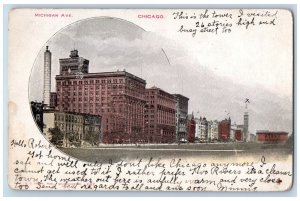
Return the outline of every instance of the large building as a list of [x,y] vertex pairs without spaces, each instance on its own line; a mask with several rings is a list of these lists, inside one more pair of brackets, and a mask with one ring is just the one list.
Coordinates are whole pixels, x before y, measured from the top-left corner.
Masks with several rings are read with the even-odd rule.
[[230,116],[229,118],[221,121],[218,126],[219,138],[220,141],[228,141],[230,138],[231,122]]
[[[103,143],[135,143],[146,138],[143,136],[144,120],[145,98],[145,89],[146,81],[125,71],[93,73],[89,73],[89,61],[79,56],[77,50],[72,50],[69,58],[60,59],[60,74],[56,76],[57,110],[63,112],[87,113],[101,116],[102,120],[101,125],[103,137]],[[174,101],[174,109],[175,107],[175,99]]]
[[[101,116],[96,115],[68,112],[61,112],[53,110],[45,110],[44,113],[44,122],[45,126],[44,133],[49,140],[52,140],[54,133],[54,129],[58,129],[58,131],[61,136],[61,146],[68,147],[73,145],[78,147],[83,145],[88,144],[92,146],[96,145],[102,141],[101,128]],[[52,141],[56,145],[60,145],[58,141]]]
[[287,140],[288,138],[288,134],[287,132],[279,131],[270,131],[267,130],[263,131],[257,131],[256,134],[256,141],[259,142],[283,142]]
[[176,100],[176,141],[178,142],[182,139],[187,139],[188,113],[188,104],[189,98],[186,97],[180,94],[174,94],[174,96]]
[[176,121],[175,117],[176,109],[176,101],[173,95],[166,92],[161,89],[156,87],[151,87],[153,88],[146,89],[146,93],[145,97],[146,101],[145,112],[145,137],[144,139],[150,143],[174,143],[176,140]]

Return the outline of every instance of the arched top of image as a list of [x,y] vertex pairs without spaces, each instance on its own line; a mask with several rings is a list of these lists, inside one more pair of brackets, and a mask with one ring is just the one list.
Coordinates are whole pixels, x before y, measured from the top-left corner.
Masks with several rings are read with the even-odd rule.
[[[133,85],[140,89],[131,98],[140,98],[145,95],[143,89],[148,81],[155,83],[155,70],[152,66],[159,68],[170,65],[165,52],[154,39],[153,34],[130,22],[121,19],[108,17],[95,17],[75,22],[60,30],[52,36],[42,48],[37,57],[33,66],[29,83],[29,101],[33,116],[38,127],[47,140],[65,153],[81,160],[90,161],[110,159],[119,159],[112,155],[106,158],[98,158],[89,153],[89,156],[80,156],[81,151],[71,148],[86,148],[97,147],[99,143],[114,144],[133,144],[141,142],[136,135],[142,134],[143,128],[141,118],[127,126],[124,122],[128,120],[125,115],[127,102],[126,93],[127,81],[131,82],[129,88]],[[107,134],[112,132],[112,126],[118,127],[116,132],[118,136],[113,139]],[[113,87],[119,87],[118,96],[109,97]],[[118,98],[119,102],[117,108],[111,107],[117,104],[108,101],[113,98]],[[145,101],[137,100],[136,104],[142,110],[141,106]],[[114,82],[117,86],[106,86]],[[126,138],[125,134],[132,136]],[[96,85],[90,85],[91,81]]]

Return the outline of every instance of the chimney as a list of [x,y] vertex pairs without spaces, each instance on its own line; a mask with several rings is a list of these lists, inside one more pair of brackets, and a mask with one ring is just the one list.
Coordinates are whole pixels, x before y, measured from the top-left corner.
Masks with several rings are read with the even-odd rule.
[[43,95],[43,101],[44,103],[46,108],[49,108],[50,106],[50,101],[51,83],[51,53],[48,48],[48,46],[46,46],[46,51],[44,53],[44,78]]

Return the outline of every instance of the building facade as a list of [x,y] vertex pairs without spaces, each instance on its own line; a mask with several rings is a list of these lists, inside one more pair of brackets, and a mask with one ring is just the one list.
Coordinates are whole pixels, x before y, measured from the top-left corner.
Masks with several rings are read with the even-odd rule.
[[288,133],[286,132],[281,131],[277,132],[275,131],[271,131],[265,130],[267,131],[257,131],[256,134],[256,141],[259,142],[283,142],[287,140],[288,138]]
[[251,133],[250,135],[249,133],[249,142],[256,142],[256,135]]
[[208,141],[210,142],[217,141],[219,136],[218,133],[218,121],[216,120],[212,121],[209,121],[208,124]]
[[31,108],[32,114],[37,125],[40,131],[43,132],[44,123],[43,120],[43,114],[44,106],[43,102],[41,102],[31,101]]
[[50,95],[50,108],[55,108],[57,105],[57,96],[56,92],[51,92]]
[[192,115],[188,115],[188,136],[187,141],[190,143],[194,143],[195,141],[195,136],[196,126],[196,122],[194,118],[194,117],[193,113]]
[[188,119],[188,104],[189,98],[179,94],[174,94],[174,96],[176,100],[176,141],[179,142],[181,138],[182,139],[187,139],[187,135]]
[[125,71],[93,73],[88,73],[88,60],[78,56],[78,50],[71,51],[71,52],[70,58],[60,59],[60,74],[56,76],[57,110],[63,112],[86,113],[101,116],[102,118],[101,125],[103,137],[102,142],[105,143],[136,143],[141,140],[145,139],[143,130],[144,126],[145,93],[145,89],[146,81]]
[[[89,146],[94,146],[102,142],[101,127],[101,116],[88,114],[84,114],[69,112],[61,112],[53,110],[45,110],[44,113],[44,120],[45,126],[44,133],[51,142],[52,135],[54,135],[52,129],[57,128],[62,136],[62,142],[61,146],[65,147],[69,147],[74,146],[78,147],[89,144]],[[53,142],[54,144],[59,145],[60,142]]]
[[166,92],[161,89],[156,87],[153,87],[146,90],[145,100],[146,99],[144,122],[145,120],[145,134],[144,141],[148,141],[150,143],[172,143],[176,142],[176,100],[173,95]]
[[219,122],[218,128],[219,136],[219,140],[222,141],[228,141],[230,138],[231,122],[230,116],[229,119],[221,120],[223,121]]
[[199,140],[201,142],[207,142],[208,140],[208,122],[206,118],[205,117],[201,118],[203,117],[200,117],[200,121],[198,127],[199,125],[199,133],[200,131]]

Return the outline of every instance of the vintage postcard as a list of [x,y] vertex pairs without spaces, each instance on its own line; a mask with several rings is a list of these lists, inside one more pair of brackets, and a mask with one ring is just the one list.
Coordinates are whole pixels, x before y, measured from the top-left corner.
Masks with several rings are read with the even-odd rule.
[[214,191],[248,192],[289,191],[293,185],[294,120],[293,115],[293,12],[282,9],[14,9],[9,12],[9,169],[8,177],[10,187],[17,190],[77,190],[100,191]]

